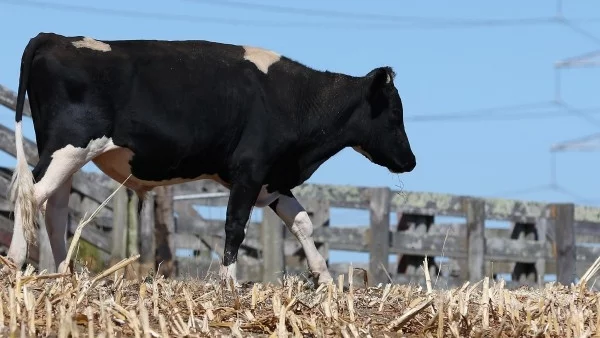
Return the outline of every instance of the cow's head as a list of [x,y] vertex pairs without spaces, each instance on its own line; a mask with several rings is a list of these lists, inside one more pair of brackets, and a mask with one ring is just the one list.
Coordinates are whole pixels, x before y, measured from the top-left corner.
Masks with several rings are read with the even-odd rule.
[[412,171],[416,165],[416,159],[411,149],[407,135],[404,127],[402,103],[398,92],[393,83],[394,73],[390,67],[381,67],[373,70],[366,75],[365,89],[366,99],[360,112],[359,127],[361,136],[353,148],[374,163],[385,167],[393,173],[402,173]]

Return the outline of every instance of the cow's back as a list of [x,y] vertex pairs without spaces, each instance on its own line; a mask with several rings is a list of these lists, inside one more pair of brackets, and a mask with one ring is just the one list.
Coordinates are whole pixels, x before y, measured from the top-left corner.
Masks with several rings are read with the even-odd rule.
[[[220,172],[227,165],[231,155],[238,146],[249,120],[261,118],[264,123],[265,109],[259,105],[264,102],[259,77],[266,75],[245,59],[243,47],[206,41],[163,41],[141,40],[102,41],[76,37],[63,37],[53,34],[46,34],[35,58],[29,90],[38,101],[52,104],[40,105],[34,118],[39,143],[43,144],[50,124],[58,122],[71,124],[75,133],[87,133],[78,146],[86,144],[92,139],[107,135],[117,146],[128,148],[135,154],[131,161],[133,171],[139,173],[141,179],[158,180],[174,177],[195,177],[199,174]],[[67,107],[63,112],[55,109],[61,105]]]

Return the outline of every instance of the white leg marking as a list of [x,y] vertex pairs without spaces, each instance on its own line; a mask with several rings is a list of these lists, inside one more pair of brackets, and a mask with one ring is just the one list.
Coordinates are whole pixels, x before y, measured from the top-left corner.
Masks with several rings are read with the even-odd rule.
[[82,40],[72,42],[73,45],[77,48],[87,48],[103,52],[107,52],[111,51],[111,49],[110,45],[104,42],[99,41],[88,37],[84,37]]
[[313,229],[313,225],[307,213],[296,199],[281,194],[277,203],[276,212],[290,230],[300,242],[306,255],[309,268],[311,272],[318,275],[318,283],[328,283],[332,278],[327,268],[325,260],[316,247],[312,235]]
[[260,48],[248,46],[244,46],[245,51],[244,58],[245,59],[254,63],[259,70],[266,74],[268,73],[268,69],[271,65],[280,60],[281,57],[278,53]]
[[238,283],[236,275],[237,275],[236,262],[235,262],[228,266],[220,265],[220,269],[219,273],[221,281],[225,281],[228,288],[230,287],[229,282],[230,279],[233,279],[234,285],[237,287],[241,285]]
[[15,213],[13,234],[8,252],[8,257],[19,267],[24,263],[27,253],[27,244],[35,244],[37,237],[37,231],[35,225],[35,220],[37,213],[37,205],[34,199],[34,180],[33,175],[28,165],[25,155],[23,142],[22,125],[20,121],[16,123],[15,130],[16,155],[17,161],[16,165],[9,188],[10,194],[10,201],[14,204]]
[[55,263],[55,267],[61,271],[61,264],[65,260],[67,252],[66,241],[66,237],[68,217],[69,208],[68,204],[70,195],[72,178],[70,176],[66,182],[59,186],[46,202],[46,208],[45,219],[46,227],[50,242]]

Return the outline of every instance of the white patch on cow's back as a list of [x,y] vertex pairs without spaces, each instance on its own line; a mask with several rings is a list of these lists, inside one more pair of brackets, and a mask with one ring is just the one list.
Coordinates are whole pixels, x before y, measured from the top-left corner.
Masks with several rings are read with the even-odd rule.
[[248,46],[244,46],[245,52],[244,59],[250,61],[255,64],[257,68],[267,75],[268,69],[271,65],[280,60],[281,55],[272,51],[256,47]]
[[107,52],[111,51],[111,48],[109,44],[87,37],[85,37],[81,40],[72,42],[73,45],[77,48],[87,48],[92,49],[98,51]]

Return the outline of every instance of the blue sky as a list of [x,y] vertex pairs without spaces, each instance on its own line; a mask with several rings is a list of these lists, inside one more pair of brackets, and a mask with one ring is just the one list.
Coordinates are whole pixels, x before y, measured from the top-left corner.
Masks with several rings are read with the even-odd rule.
[[[510,192],[549,184],[551,159],[549,148],[555,143],[599,132],[600,122],[595,125],[575,114],[550,118],[491,120],[492,115],[522,114],[514,108],[490,112],[480,120],[449,120],[421,121],[411,120],[425,114],[446,114],[515,105],[547,103],[555,98],[554,62],[600,49],[600,3],[590,0],[565,3],[561,6],[565,18],[574,20],[577,26],[597,36],[596,40],[558,22],[540,22],[532,24],[424,26],[431,20],[464,20],[551,18],[557,13],[556,1],[529,0],[428,2],[335,0],[325,1],[308,0],[301,2],[255,1],[251,3],[313,9],[305,15],[269,11],[263,7],[251,9],[237,5],[227,6],[214,1],[190,0],[158,1],[122,1],[106,0],[91,7],[154,13],[152,18],[132,18],[91,11],[82,12],[44,8],[32,1],[0,0],[0,31],[4,32],[0,57],[0,83],[16,91],[21,53],[29,39],[42,31],[70,35],[86,35],[101,39],[204,39],[231,43],[255,45],[275,50],[317,69],[362,75],[379,66],[391,65],[397,73],[396,81],[405,109],[406,129],[418,161],[414,172],[397,177],[350,150],[343,151],[323,165],[309,181],[318,183],[397,187],[400,183],[406,190],[476,195],[562,202],[582,202],[553,189],[535,189],[526,194]],[[556,155],[558,184],[586,200],[586,204],[600,205],[598,174],[600,167],[597,152],[567,152]],[[561,98],[571,106],[578,108],[600,107],[597,91],[600,80],[600,68],[562,70]],[[0,123],[13,127],[13,113],[0,107]],[[0,154],[0,165],[13,166],[14,158]],[[51,3],[85,6],[82,2],[64,1]],[[26,136],[33,138],[31,123],[27,120]],[[340,213],[332,221],[346,222],[348,217]],[[332,11],[329,18],[316,16],[324,11]],[[600,121],[600,108],[590,115]],[[352,13],[335,17],[330,16],[339,12]]]

